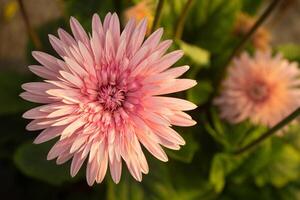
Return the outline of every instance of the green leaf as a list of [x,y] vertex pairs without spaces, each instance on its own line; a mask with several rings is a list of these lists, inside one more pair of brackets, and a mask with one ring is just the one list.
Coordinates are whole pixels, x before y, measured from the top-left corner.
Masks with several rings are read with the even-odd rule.
[[300,45],[292,44],[285,44],[283,45],[277,46],[276,49],[278,52],[282,53],[285,58],[291,61],[295,61],[300,62]]
[[300,155],[298,151],[297,151],[291,146],[287,144],[283,144],[279,139],[275,138],[274,137],[272,145],[272,156],[265,168],[264,168],[258,172],[255,177],[256,184],[260,186],[264,186],[265,184],[270,183],[275,186],[279,188],[284,186],[291,181],[298,180],[300,177]]
[[284,130],[284,134],[282,138],[283,140],[292,146],[298,151],[300,152],[300,124],[298,123],[294,123],[290,125],[287,130]]
[[268,130],[268,128],[264,126],[260,125],[259,126],[251,124],[250,122],[246,122],[246,126],[248,127],[246,132],[243,133],[245,133],[245,137],[243,139],[240,143],[240,146],[243,146],[249,143],[260,136]]
[[278,198],[278,190],[274,190],[274,188],[270,187],[262,187],[264,188],[256,187],[250,180],[242,183],[237,184],[232,182],[228,182],[226,186],[225,191],[221,194],[220,195],[218,199],[223,200],[254,200],[252,199],[259,200],[283,200],[280,198]]
[[50,143],[46,143],[37,145],[32,144],[28,142],[21,145],[16,151],[14,157],[14,162],[21,172],[28,176],[39,180],[44,181],[50,184],[59,186],[65,182],[78,180],[71,177],[69,173],[69,166],[65,164],[61,166],[56,165],[54,161],[47,161],[46,157],[51,145]]
[[187,22],[185,28],[183,40],[200,46],[208,50],[213,53],[222,52],[223,47],[226,42],[230,37],[237,13],[241,10],[241,0],[232,0],[228,1],[220,0],[209,0],[211,1],[197,0],[194,4],[188,15]]
[[132,180],[134,179],[127,174],[129,173],[124,172],[121,180],[119,184],[116,185],[112,180],[108,178],[107,183],[108,181],[108,189],[107,196],[107,200],[136,200],[145,199],[146,197],[143,190],[142,185],[134,180]]
[[215,155],[213,159],[212,164],[210,171],[209,178],[210,183],[214,186],[215,191],[219,193],[220,192],[222,191],[225,185],[226,176],[231,172],[238,167],[241,162],[241,158],[232,156],[233,155],[223,153],[219,153]]
[[263,0],[242,0],[243,5],[242,9],[244,13],[245,12],[251,15],[255,15],[262,4],[263,2]]
[[218,114],[216,110],[215,109],[211,109],[211,113],[212,123],[214,128],[217,132],[218,134],[223,135],[225,134],[225,123],[223,123]]
[[298,182],[294,183],[296,182],[291,183],[282,189],[280,190],[278,190],[279,195],[282,200],[299,200],[300,198],[300,189],[299,180]]
[[[168,38],[172,38],[174,35],[175,26],[177,22],[179,16],[185,4],[186,0],[175,0],[177,1],[171,0],[166,0],[164,3],[160,24],[161,27],[164,27],[164,37]],[[157,0],[155,1],[158,2]]]
[[[149,174],[143,176],[143,182],[137,182],[130,174],[127,169],[122,171],[122,176],[120,182],[116,185],[109,177],[107,180],[108,185],[107,196],[107,200],[138,200],[142,199],[146,200],[165,199],[161,197],[165,193],[170,193],[169,188],[170,190],[170,182],[168,176],[168,172],[166,166],[156,160],[150,158],[150,162],[148,162],[150,169]],[[151,170],[152,168],[157,170]]]
[[300,178],[300,156],[299,152],[291,145],[287,143],[281,138],[275,136],[272,138],[270,138],[263,143],[256,149],[252,152],[250,151],[240,166],[232,175],[232,180],[234,180],[238,183],[241,183],[249,178],[253,178],[257,186],[262,187],[270,184],[278,188],[280,188],[288,184],[289,182],[297,180]]
[[231,152],[247,144],[259,136],[267,130],[266,127],[253,125],[249,121],[245,120],[245,121],[239,123],[233,124],[221,119],[219,116],[218,112],[213,108],[210,113],[211,120],[211,124],[205,123],[205,127],[208,132],[209,133],[213,136],[215,140],[222,144],[226,152]]
[[20,74],[15,72],[4,71],[0,73],[0,91],[5,92],[5,94],[1,95],[0,102],[0,115],[11,114],[15,113],[22,112],[29,108],[31,104],[23,100],[19,97],[19,95],[22,91],[21,86],[21,84],[26,82],[31,79],[28,76]]
[[272,156],[272,144],[271,139],[267,140],[256,149],[252,153],[251,151],[247,154],[246,152],[246,156],[242,163],[237,170],[235,170],[232,176],[232,179],[237,183],[241,183],[247,179],[247,178],[255,176],[258,172],[268,165]]
[[214,139],[216,141],[224,146],[228,145],[227,144],[227,142],[224,136],[225,132],[225,129],[224,124],[219,117],[216,110],[211,108],[209,117],[211,117],[210,121],[207,117],[205,117],[206,119],[204,125],[204,126],[206,130]]
[[223,159],[221,155],[216,155],[218,156],[215,156],[212,162],[212,165],[209,178],[211,184],[213,184],[216,192],[220,192],[224,188],[225,182],[225,172],[224,163]]
[[194,138],[192,134],[188,133],[187,133],[182,134],[182,135],[186,142],[186,144],[185,145],[181,147],[181,149],[177,151],[173,150],[166,149],[167,154],[173,159],[186,163],[191,163],[193,159],[194,155],[199,148],[199,145]]
[[149,174],[143,176],[143,182],[138,182],[133,179],[127,170],[123,170],[121,180],[119,184],[115,184],[110,180],[108,180],[108,188],[107,199],[110,200],[141,200],[139,199],[148,200],[193,200],[204,199],[211,200],[215,194],[212,190],[211,185],[202,178],[197,167],[180,163],[174,162],[168,165],[152,158],[149,158],[148,164],[150,169]]
[[191,59],[192,62],[200,66],[208,65],[209,61],[209,52],[195,45],[189,44],[182,41],[177,41],[177,44],[178,42],[180,48],[184,51],[185,55],[186,56]]

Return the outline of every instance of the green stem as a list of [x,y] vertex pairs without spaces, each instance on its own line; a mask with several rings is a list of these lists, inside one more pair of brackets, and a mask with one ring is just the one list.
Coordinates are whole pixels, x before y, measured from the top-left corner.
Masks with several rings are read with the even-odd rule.
[[32,40],[33,44],[34,44],[35,48],[40,49],[42,48],[42,44],[40,39],[38,35],[32,27],[24,5],[23,0],[18,0],[19,6],[23,20],[24,20],[25,26],[29,36]]
[[237,155],[240,154],[241,154],[256,146],[275,133],[286,125],[290,123],[293,120],[300,115],[300,107],[297,109],[292,113],[277,124],[262,135],[258,138],[247,145],[238,150],[233,153]]
[[152,25],[151,32],[155,32],[154,31],[157,27],[159,23],[161,17],[163,5],[164,4],[164,0],[159,0],[156,10],[154,20]]
[[218,90],[219,88],[219,87],[226,73],[226,71],[233,58],[242,50],[247,42],[253,35],[257,30],[269,16],[281,0],[272,0],[272,2],[270,4],[256,22],[246,35],[245,35],[234,49],[225,63],[223,68],[222,68],[221,72],[218,73],[219,75],[216,80],[216,85]]
[[187,2],[182,10],[182,11],[178,19],[175,29],[175,34],[174,32],[175,39],[180,39],[182,36],[183,31],[187,15],[190,8],[193,2],[193,0],[187,0]]

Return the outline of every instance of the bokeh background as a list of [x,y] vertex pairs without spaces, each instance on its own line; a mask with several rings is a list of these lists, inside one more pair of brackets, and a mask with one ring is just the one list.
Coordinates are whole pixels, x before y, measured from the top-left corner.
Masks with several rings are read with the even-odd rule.
[[[98,13],[103,17],[109,11],[116,12],[126,21],[124,11],[139,3],[138,0],[22,0],[30,25],[27,24],[18,0],[0,0],[0,186],[0,199],[68,199],[72,200],[83,199],[133,200],[146,199],[168,200],[227,199],[287,199],[300,199],[300,136],[300,129],[298,125],[290,127],[288,136],[271,138],[255,151],[237,158],[226,153],[246,131],[249,136],[244,142],[249,141],[261,133],[264,127],[253,127],[246,122],[240,125],[232,126],[218,119],[217,112],[213,109],[205,109],[212,113],[213,119],[206,119],[206,112],[200,113],[192,113],[199,122],[197,126],[180,130],[188,145],[178,152],[167,151],[171,161],[166,164],[147,156],[150,164],[150,174],[145,176],[142,184],[136,182],[123,170],[122,182],[118,185],[114,185],[108,176],[103,184],[88,187],[84,178],[84,169],[72,180],[69,175],[69,163],[57,167],[54,161],[46,161],[46,156],[52,142],[40,145],[33,145],[32,142],[37,133],[29,133],[24,129],[28,121],[21,118],[23,112],[34,105],[21,100],[18,95],[21,91],[20,85],[25,82],[39,80],[29,72],[27,65],[35,63],[30,52],[36,48],[53,54],[47,39],[48,34],[55,34],[58,27],[69,29],[68,24],[69,17],[73,14],[89,30],[93,13]],[[186,43],[176,42],[174,46],[184,48],[187,55],[185,60],[192,67],[188,77],[197,78],[200,86],[185,95],[200,106],[205,104],[213,89],[209,74],[222,63],[225,58],[243,36],[270,2],[266,0],[195,0],[188,17],[182,39]],[[300,0],[283,0],[264,24],[263,30],[248,44],[247,48],[250,52],[255,48],[264,48],[264,45],[271,46],[274,51],[280,51],[288,60],[300,62]],[[172,38],[173,26],[186,0],[166,0],[161,24],[166,30],[166,38]],[[153,17],[157,1],[148,0],[150,13]],[[32,30],[40,42],[34,43],[28,32],[28,27]],[[212,134],[213,130],[220,133],[219,138]],[[213,121],[208,126],[208,121]]]

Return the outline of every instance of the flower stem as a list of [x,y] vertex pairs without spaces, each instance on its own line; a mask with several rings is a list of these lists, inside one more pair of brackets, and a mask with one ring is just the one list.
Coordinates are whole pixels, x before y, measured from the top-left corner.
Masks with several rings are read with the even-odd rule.
[[40,38],[39,39],[38,35],[32,27],[24,5],[23,0],[18,0],[19,6],[23,20],[24,20],[25,26],[29,36],[32,40],[35,47],[35,48],[40,49],[42,48],[42,44]]
[[180,39],[182,36],[183,31],[187,15],[190,8],[192,4],[193,0],[187,0],[187,2],[182,10],[182,11],[178,19],[175,29],[175,34],[174,32],[175,39]]
[[159,23],[161,17],[163,5],[164,4],[164,0],[159,0],[156,10],[154,20],[152,25],[151,32],[155,32],[154,31],[157,27]]
[[248,41],[253,35],[257,30],[269,16],[276,7],[281,0],[272,0],[272,1],[266,9],[253,26],[247,33],[240,41],[234,49],[226,61],[223,68],[222,67],[222,71],[218,73],[221,76],[218,76],[216,80],[216,85],[218,89],[226,73],[226,71],[233,58],[240,52]]
[[258,138],[247,145],[238,150],[233,153],[237,155],[240,154],[241,154],[251,149],[259,144],[282,128],[286,125],[288,124],[298,116],[300,115],[300,107],[297,109],[288,116],[281,121]]

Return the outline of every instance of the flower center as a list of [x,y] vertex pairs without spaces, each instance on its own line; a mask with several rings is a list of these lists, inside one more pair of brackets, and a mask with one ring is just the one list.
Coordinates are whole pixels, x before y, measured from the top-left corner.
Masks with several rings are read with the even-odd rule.
[[123,100],[124,102],[125,96],[125,91],[121,89],[114,85],[104,85],[106,86],[101,86],[98,93],[98,99],[99,101],[102,105],[105,110],[113,111],[115,110],[122,105]]
[[269,96],[270,90],[268,86],[265,82],[261,81],[257,81],[254,83],[249,87],[248,94],[251,99],[257,102],[262,102],[266,100]]

